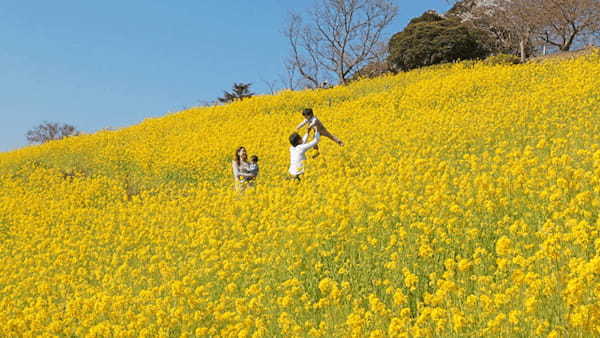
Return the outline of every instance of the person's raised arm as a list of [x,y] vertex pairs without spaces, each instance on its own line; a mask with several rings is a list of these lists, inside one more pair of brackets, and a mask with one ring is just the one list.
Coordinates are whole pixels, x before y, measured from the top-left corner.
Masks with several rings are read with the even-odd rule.
[[[307,150],[313,147],[318,144],[320,138],[320,134],[318,130],[315,130],[315,132],[314,139],[308,143],[304,143],[300,145],[297,146],[301,148],[302,149]],[[303,142],[306,142],[307,136],[308,138],[308,132],[303,138]]]
[[296,130],[298,130],[302,128],[302,127],[308,123],[308,120],[306,119],[304,120],[299,124],[296,126]]
[[307,132],[302,138],[302,142],[303,144],[306,143],[307,140],[309,136],[309,132]]

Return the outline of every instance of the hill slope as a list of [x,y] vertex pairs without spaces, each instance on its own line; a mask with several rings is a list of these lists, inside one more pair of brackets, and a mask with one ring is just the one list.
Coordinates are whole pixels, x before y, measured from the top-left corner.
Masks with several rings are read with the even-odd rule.
[[[345,87],[258,97],[226,106],[193,109],[144,122],[126,129],[81,136],[0,155],[0,331],[13,335],[29,332],[74,335],[252,336],[429,335],[474,336],[572,334],[594,335],[600,333],[600,220],[600,55],[596,54],[561,62],[491,67],[469,63],[447,65],[355,83]],[[327,139],[321,142],[321,157],[307,162],[305,180],[299,184],[285,179],[289,158],[287,137],[301,117],[298,111],[310,105],[329,129],[347,143],[342,149]],[[230,161],[239,144],[261,157],[261,174],[257,187],[240,194],[233,190]]]

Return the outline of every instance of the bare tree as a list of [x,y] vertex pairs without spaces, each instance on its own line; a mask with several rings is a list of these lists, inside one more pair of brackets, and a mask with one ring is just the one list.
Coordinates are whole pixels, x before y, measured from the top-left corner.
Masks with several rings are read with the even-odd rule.
[[218,101],[214,100],[198,100],[198,105],[201,107],[210,107],[214,106],[218,104]]
[[545,0],[497,0],[496,12],[492,12],[491,17],[494,26],[498,27],[512,33],[517,40],[519,45],[519,53],[521,58],[521,62],[525,62],[527,55],[527,48],[533,43],[532,40],[536,37],[540,30],[540,21],[537,17],[541,10],[541,3]]
[[266,79],[262,76],[260,76],[261,81],[266,85],[268,89],[270,94],[274,94],[278,89],[278,80],[270,80]]
[[600,0],[537,0],[540,11],[536,17],[541,28],[540,40],[555,47],[562,51],[569,51],[578,38],[584,38],[600,31]]
[[469,23],[479,30],[484,32],[491,38],[484,41],[489,44],[488,49],[495,52],[508,53],[519,53],[519,42],[518,35],[506,28],[507,24],[497,25],[497,19],[494,15],[501,0],[463,0],[459,1],[451,0],[446,1],[453,5],[446,15],[459,18],[462,22]]
[[491,50],[517,52],[521,57],[521,62],[525,61],[526,57],[535,49],[535,40],[540,31],[540,21],[539,17],[541,10],[541,2],[545,0],[464,0],[460,1],[449,1],[457,3],[450,11],[454,15],[458,14],[460,18],[473,24],[478,28],[486,32],[493,38],[494,44]]
[[322,83],[327,80],[337,79],[338,83],[345,84],[357,70],[377,58],[377,45],[382,41],[385,28],[390,24],[397,14],[398,8],[391,1],[385,0],[316,0],[314,7],[306,13],[306,20],[297,13],[291,13],[289,21],[284,33],[290,45],[290,56],[287,62],[289,66],[294,68],[310,87],[317,88]]
[[585,43],[586,37],[590,42],[592,37],[600,33],[600,0],[464,0],[460,1],[448,1],[456,3],[450,12],[458,12],[462,19],[473,23],[491,33],[502,47],[506,48],[518,44],[518,49],[522,59],[540,43],[553,46],[562,51],[569,51],[577,41]]
[[323,75],[323,71],[320,63],[317,57],[317,53],[315,49],[315,39],[311,30],[305,27],[301,16],[296,13],[290,13],[289,23],[284,33],[290,44],[290,55],[286,63],[286,69],[290,85],[295,82],[296,72],[303,79],[308,82],[308,86],[319,87],[320,79]]
[[76,136],[81,134],[74,126],[68,124],[64,124],[45,122],[31,130],[26,133],[26,137],[29,143],[45,143],[52,140],[57,140],[62,139],[69,136]]
[[296,67],[294,66],[292,62],[284,62],[284,67],[285,71],[286,72],[279,75],[280,80],[283,84],[284,88],[290,89],[291,90],[295,90],[298,86],[298,79]]

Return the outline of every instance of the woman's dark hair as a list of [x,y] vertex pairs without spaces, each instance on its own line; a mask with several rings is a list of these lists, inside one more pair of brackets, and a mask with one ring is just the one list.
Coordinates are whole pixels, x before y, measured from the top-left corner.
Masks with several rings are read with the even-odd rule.
[[245,147],[241,146],[236,149],[234,157],[234,160],[239,167],[240,163],[240,159],[239,152],[243,149],[245,149]]
[[294,132],[290,135],[289,140],[292,146],[294,146],[294,147],[302,143],[302,138],[299,134]]

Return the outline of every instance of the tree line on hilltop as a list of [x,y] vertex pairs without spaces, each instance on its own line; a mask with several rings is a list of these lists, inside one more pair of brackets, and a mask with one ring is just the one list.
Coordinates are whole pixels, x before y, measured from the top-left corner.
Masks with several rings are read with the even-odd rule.
[[[568,51],[575,47],[590,45],[600,37],[600,0],[469,0],[451,1],[452,7],[445,14],[430,10],[412,19],[404,29],[387,38],[385,34],[399,12],[399,7],[392,0],[316,0],[313,6],[303,13],[292,12],[282,33],[288,41],[289,53],[284,62],[285,71],[280,80],[281,87],[292,90],[304,88],[312,89],[328,87],[332,84],[344,84],[360,78],[373,77],[392,72],[408,71],[420,67],[463,60],[483,59],[493,55],[499,55],[494,62],[522,63],[529,57],[559,51]],[[217,103],[227,103],[251,96],[228,97],[218,98]],[[273,93],[275,81],[264,81]]]
[[[387,38],[386,33],[400,11],[394,0],[315,0],[313,6],[304,12],[291,12],[282,33],[289,45],[289,53],[284,62],[284,72],[277,81],[262,80],[273,94],[278,87],[292,90],[326,88],[333,84],[346,84],[357,79],[410,70],[421,67],[464,60],[483,59],[493,55],[499,55],[496,60],[515,63],[523,62],[529,57],[556,51],[568,51],[577,46],[590,45],[600,37],[600,0],[469,0],[451,1],[453,6],[445,14],[430,10],[412,19],[404,29]],[[30,143],[42,143],[50,140],[78,134],[76,128],[68,125],[45,123],[28,132],[26,137]],[[234,83],[232,91],[224,91],[223,96],[203,105],[225,104],[253,97],[250,83]]]

